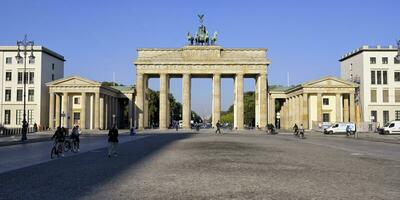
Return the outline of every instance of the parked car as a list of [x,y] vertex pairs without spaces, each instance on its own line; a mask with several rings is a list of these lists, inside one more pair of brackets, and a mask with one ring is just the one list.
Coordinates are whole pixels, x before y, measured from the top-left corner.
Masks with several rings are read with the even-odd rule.
[[348,125],[350,125],[351,131],[354,134],[356,132],[356,128],[355,124],[351,122],[346,122],[348,123],[335,123],[333,124],[329,127],[324,129],[324,133],[327,134],[345,133],[347,132],[346,129]]
[[386,124],[381,128],[377,131],[379,131],[379,134],[400,134],[400,121],[392,121]]

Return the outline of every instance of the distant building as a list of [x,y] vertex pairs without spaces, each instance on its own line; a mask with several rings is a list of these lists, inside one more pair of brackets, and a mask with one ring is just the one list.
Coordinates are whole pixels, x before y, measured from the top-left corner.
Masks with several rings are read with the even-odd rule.
[[48,126],[49,102],[49,93],[45,83],[64,77],[64,64],[65,60],[63,56],[42,46],[34,46],[34,50],[33,53],[36,59],[26,61],[26,74],[24,75],[24,61],[16,59],[18,48],[17,46],[0,46],[0,120],[0,126],[3,126],[11,128],[18,128],[22,127],[23,113],[23,92],[24,86],[23,81],[23,77],[27,80],[26,95],[26,118],[31,128],[36,123],[39,127],[44,127]]
[[353,82],[359,83],[359,87],[356,93],[356,100],[360,107],[361,118],[360,121],[365,122],[375,122],[382,126],[390,120],[400,120],[400,63],[395,59],[398,49],[390,45],[386,47],[380,46],[363,46],[351,52],[344,55],[340,58],[341,74],[341,78]]

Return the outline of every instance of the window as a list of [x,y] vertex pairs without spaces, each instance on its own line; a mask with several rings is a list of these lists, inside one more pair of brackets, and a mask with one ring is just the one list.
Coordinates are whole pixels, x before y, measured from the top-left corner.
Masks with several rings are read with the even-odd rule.
[[383,79],[383,84],[387,84],[387,71],[382,71]]
[[22,57],[18,59],[17,60],[17,64],[23,64],[23,58]]
[[11,81],[12,79],[12,72],[6,72],[6,76],[5,80],[7,81]]
[[6,57],[6,64],[12,64],[12,57]]
[[400,120],[400,110],[396,110],[395,113],[395,120]]
[[28,124],[34,124],[33,114],[33,110],[27,110],[27,118]]
[[17,89],[17,101],[22,101],[23,99],[23,90],[21,89]]
[[400,89],[395,89],[395,101],[396,103],[400,102]]
[[29,64],[35,64],[35,58],[29,58]]
[[29,72],[29,84],[34,84],[34,72]]
[[9,125],[10,123],[11,115],[11,111],[9,110],[5,110],[4,119],[4,123],[5,125]]
[[5,92],[5,101],[11,101],[11,89],[6,89]]
[[394,78],[395,82],[400,82],[400,72],[394,72]]
[[389,122],[389,111],[385,110],[383,112],[383,124],[385,124]]
[[371,84],[376,84],[376,80],[375,82],[376,79],[375,78],[375,71],[371,71]]
[[329,105],[329,98],[323,98],[323,105]]
[[80,105],[80,99],[81,98],[77,97],[75,98],[74,99],[74,104],[79,105]]
[[396,59],[396,56],[394,59],[394,64],[400,64],[400,59]]
[[80,122],[80,113],[78,112],[74,112],[73,115],[74,119],[73,117],[74,122],[73,120],[74,124],[79,124]]
[[382,64],[388,64],[388,57],[382,57]]
[[382,84],[382,82],[381,71],[377,71],[377,84]]
[[24,73],[24,82],[27,83],[28,83],[28,72],[26,73]]
[[52,62],[52,70],[54,70],[55,66],[54,62],[53,64]]
[[371,113],[371,122],[377,122],[377,111],[376,110],[372,110]]
[[54,81],[54,74],[52,74],[52,81]]
[[329,113],[323,113],[323,122],[330,122],[330,117]]
[[33,89],[29,89],[28,92],[28,101],[32,102],[33,100],[34,102],[34,90]]
[[18,84],[22,84],[23,77],[23,73],[22,72],[18,72]]
[[386,89],[385,89],[381,92],[383,93],[382,97],[383,95],[383,100],[382,100],[384,103],[388,103],[389,101],[389,91]]
[[21,125],[22,123],[22,121],[23,119],[22,120],[23,110],[16,110],[16,123],[17,125]]
[[370,57],[370,64],[376,64],[376,57]]
[[377,101],[377,93],[376,89],[373,89],[372,88],[371,93],[370,101],[376,103]]

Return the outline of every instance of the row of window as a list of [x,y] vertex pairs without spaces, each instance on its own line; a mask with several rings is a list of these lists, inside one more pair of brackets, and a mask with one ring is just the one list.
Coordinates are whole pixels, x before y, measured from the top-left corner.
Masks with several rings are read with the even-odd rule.
[[[12,64],[13,57],[12,59],[12,57],[6,57],[6,64]],[[24,63],[24,59],[22,56],[20,59],[16,59],[17,63],[18,64],[22,64]],[[29,60],[29,64],[35,64],[35,60],[36,59],[32,58],[27,59]]]
[[[388,110],[384,110],[383,113],[383,125],[389,122],[390,120],[389,116],[389,112]],[[372,110],[371,113],[371,122],[376,122],[378,121],[377,116],[377,112],[376,110]],[[400,110],[395,110],[395,120],[400,120]]]
[[372,85],[377,84],[379,85],[382,84],[386,85],[388,81],[387,76],[387,71],[378,71],[372,70],[371,73],[371,83]]
[[[370,57],[370,64],[376,64],[377,60],[377,58],[375,57]],[[382,64],[388,64],[388,57],[382,57],[381,62],[382,60]],[[400,63],[399,59],[398,61],[394,56],[393,60],[395,64],[399,64]]]
[[[18,125],[22,125],[23,117],[23,110],[16,110],[15,117],[16,115],[16,124]],[[4,115],[4,123],[5,125],[9,125],[11,122],[11,110],[5,110]],[[34,120],[33,115],[33,110],[27,110],[27,120],[28,124],[33,124]]]
[[[5,101],[7,102],[11,101],[12,93],[11,94],[11,89],[6,89],[5,92]],[[23,90],[21,89],[17,89],[16,101],[23,101]],[[33,102],[34,100],[34,89],[28,89],[28,100],[29,102]]]
[[[382,92],[382,102],[384,103],[388,103],[389,101],[389,89],[383,89]],[[377,89],[371,89],[370,97],[370,101],[373,103],[376,103],[377,101]],[[400,89],[394,89],[394,94],[395,99],[393,100],[397,103],[400,102]]]
[[[23,72],[18,72],[17,81],[18,84],[23,84],[23,73],[24,75],[24,78],[26,83],[29,84],[34,84],[34,72],[26,72],[25,75]],[[8,81],[12,81],[12,72],[9,71],[5,73],[5,80]]]

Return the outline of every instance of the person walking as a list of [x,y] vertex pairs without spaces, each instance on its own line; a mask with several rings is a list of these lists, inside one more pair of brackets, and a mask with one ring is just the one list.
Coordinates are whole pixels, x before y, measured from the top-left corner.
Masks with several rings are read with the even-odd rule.
[[219,119],[216,124],[216,128],[217,128],[215,132],[216,133],[222,134],[221,133],[220,128],[220,124]]
[[111,155],[117,156],[117,152],[118,136],[118,131],[115,124],[114,123],[112,127],[109,131],[108,136],[108,157],[111,157]]
[[80,150],[80,146],[79,148],[80,142],[80,141],[79,137],[81,133],[81,131],[79,127],[79,125],[75,125],[77,126],[73,126],[75,127],[72,129],[70,138],[71,138],[73,142],[76,141],[77,149],[78,153]]

